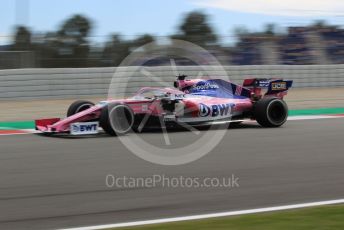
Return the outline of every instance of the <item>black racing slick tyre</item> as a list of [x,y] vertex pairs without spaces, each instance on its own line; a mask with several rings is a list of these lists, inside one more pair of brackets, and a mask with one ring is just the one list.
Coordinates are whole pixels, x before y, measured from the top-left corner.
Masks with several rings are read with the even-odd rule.
[[101,112],[99,120],[100,127],[102,127],[104,131],[108,134],[113,136],[126,134],[132,130],[135,118],[134,113],[130,107],[124,104],[114,103],[116,104],[110,104],[104,107]]
[[288,109],[287,105],[282,99],[275,97],[265,97],[255,103],[253,111],[254,117],[259,124],[264,127],[278,127],[282,125],[286,122],[288,115]]
[[74,102],[69,106],[69,107],[67,111],[67,117],[71,116],[75,114],[85,110],[95,105],[94,104],[94,103],[89,101],[83,100],[78,100]]

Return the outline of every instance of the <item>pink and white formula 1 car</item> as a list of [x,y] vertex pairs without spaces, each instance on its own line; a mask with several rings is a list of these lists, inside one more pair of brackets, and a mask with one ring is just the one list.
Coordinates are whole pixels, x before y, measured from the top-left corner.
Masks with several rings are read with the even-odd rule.
[[[132,130],[140,131],[144,128],[160,126],[169,127],[209,124],[215,121],[241,122],[240,120],[249,118],[255,120],[263,127],[279,127],[286,122],[288,114],[288,108],[283,98],[292,85],[292,81],[279,79],[246,79],[242,86],[220,79],[184,79],[187,77],[181,74],[174,83],[174,88],[156,88],[150,87],[142,88],[131,98],[101,101],[96,105],[89,101],[80,100],[71,104],[67,112],[67,117],[63,119],[56,118],[35,120],[36,129],[44,133],[68,133],[77,135],[98,133],[98,125],[107,133],[111,135],[123,135]],[[262,89],[267,89],[266,93],[262,93]]]

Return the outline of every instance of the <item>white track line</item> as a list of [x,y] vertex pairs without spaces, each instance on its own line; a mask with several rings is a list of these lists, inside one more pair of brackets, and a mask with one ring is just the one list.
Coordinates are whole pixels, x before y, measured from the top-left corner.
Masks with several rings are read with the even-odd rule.
[[[0,133],[0,136],[18,135],[32,134],[37,133],[41,133],[41,132],[34,129],[24,129],[12,130],[10,129],[12,128],[8,129],[8,131],[14,131],[14,133]],[[15,133],[15,131],[18,131],[23,133]],[[0,132],[4,130],[2,129],[0,129]]]
[[198,220],[212,218],[234,216],[236,215],[251,214],[266,212],[278,211],[294,209],[312,207],[318,206],[327,205],[339,204],[344,203],[344,199],[338,199],[336,200],[323,201],[297,204],[280,206],[252,209],[236,211],[223,212],[207,214],[196,215],[179,217],[158,219],[150,220],[129,222],[112,224],[101,225],[80,227],[74,228],[64,229],[67,230],[93,230],[113,228],[128,227],[156,224],[175,222],[183,221]]
[[339,118],[343,118],[343,116],[329,115],[301,115],[299,116],[292,116],[288,117],[288,120],[304,120],[321,119],[326,119]]
[[[344,118],[344,116],[330,115],[298,115],[296,116],[290,116],[286,119],[289,121],[304,120],[322,119],[327,119],[340,118]],[[231,122],[239,122],[252,123],[256,123],[256,121],[254,120],[247,119],[243,119],[241,120],[234,120]],[[214,124],[222,124],[229,123],[226,121],[215,121],[211,123]]]

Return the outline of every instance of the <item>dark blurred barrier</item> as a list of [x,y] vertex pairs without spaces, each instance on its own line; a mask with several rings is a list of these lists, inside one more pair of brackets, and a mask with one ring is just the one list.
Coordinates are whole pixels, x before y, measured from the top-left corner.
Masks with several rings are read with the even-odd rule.
[[38,67],[36,60],[35,52],[31,51],[0,51],[0,69],[8,69],[27,68],[31,68]]

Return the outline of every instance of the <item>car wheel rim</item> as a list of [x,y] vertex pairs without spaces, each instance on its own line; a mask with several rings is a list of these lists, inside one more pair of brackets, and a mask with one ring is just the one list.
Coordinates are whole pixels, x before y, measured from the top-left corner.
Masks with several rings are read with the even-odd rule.
[[268,105],[267,112],[267,116],[270,122],[275,125],[279,125],[284,123],[287,117],[287,112],[284,105],[279,101],[273,101]]
[[113,130],[118,134],[122,134],[126,133],[130,131],[132,127],[134,122],[134,118],[133,114],[126,106],[120,105],[115,105],[111,110],[109,114],[110,123]]

